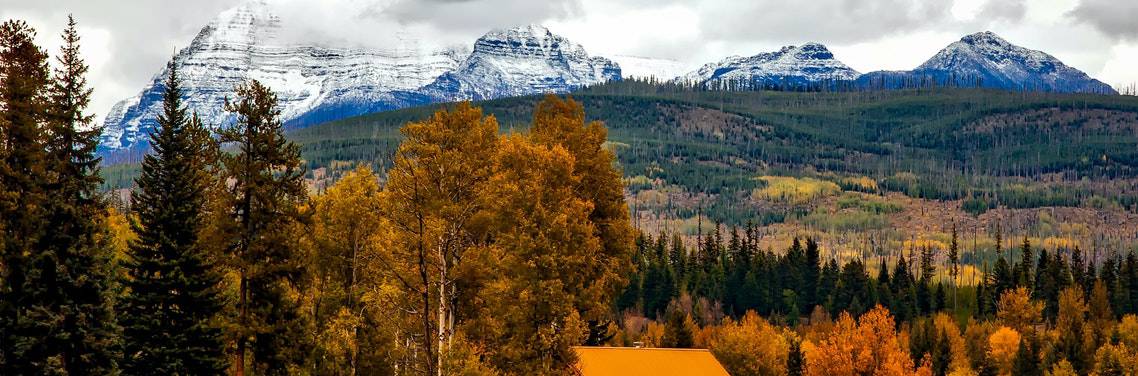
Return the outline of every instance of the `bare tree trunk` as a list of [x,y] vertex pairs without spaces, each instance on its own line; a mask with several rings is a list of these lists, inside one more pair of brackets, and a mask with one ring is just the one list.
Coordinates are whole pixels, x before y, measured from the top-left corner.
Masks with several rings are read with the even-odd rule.
[[[242,334],[237,337],[235,360],[235,376],[245,376],[244,364],[246,347],[246,337]],[[240,296],[239,300],[240,308],[240,322],[244,325],[248,325],[247,294],[247,281],[245,273],[242,269],[240,280]]]
[[[351,259],[351,273],[347,299],[348,307],[351,312],[356,312],[356,301],[354,297],[357,278],[357,270],[358,266],[357,261],[359,245],[359,241],[358,236],[353,236],[353,241]],[[349,354],[350,366],[350,376],[357,376],[357,363],[360,346],[359,343],[359,328],[360,324],[358,321],[353,328],[352,347]],[[362,321],[363,315],[358,313],[357,319]]]
[[437,248],[438,258],[440,265],[440,272],[438,284],[438,292],[439,296],[437,337],[438,343],[438,363],[437,376],[443,376],[443,360],[447,334],[446,333],[447,328],[443,324],[447,322],[446,285],[448,269],[445,247],[445,241],[440,240]]
[[423,341],[426,354],[426,374],[434,374],[435,370],[430,335],[431,335],[430,310],[429,306],[430,302],[429,292],[430,288],[426,255],[424,234],[425,226],[423,215],[419,214],[418,217],[419,235],[418,250],[419,272],[422,284],[421,297],[423,308],[421,313],[420,313],[423,325],[424,333]]

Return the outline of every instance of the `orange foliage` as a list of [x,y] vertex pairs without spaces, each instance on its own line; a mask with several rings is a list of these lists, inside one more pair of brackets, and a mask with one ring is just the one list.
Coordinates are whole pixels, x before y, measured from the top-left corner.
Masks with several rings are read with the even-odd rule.
[[789,342],[778,329],[771,325],[753,311],[749,311],[738,323],[729,319],[714,331],[709,344],[710,350],[731,374],[736,376],[755,375],[774,375],[785,374],[789,347]]
[[1023,333],[1032,330],[1037,323],[1041,320],[1043,307],[1043,303],[1039,302],[1035,302],[1031,300],[1030,293],[1027,288],[1021,287],[1016,289],[1007,291],[1001,295],[997,304],[998,308],[997,317],[1004,325],[1010,326],[1018,332]]
[[1020,334],[1014,329],[1004,326],[996,330],[989,338],[989,356],[996,364],[1002,374],[1009,374],[1019,346],[1020,338]]
[[832,376],[859,375],[898,375],[931,374],[930,370],[926,367],[917,368],[906,350],[902,347],[895,330],[894,319],[886,308],[878,306],[861,317],[856,324],[848,313],[842,313],[830,334],[817,345],[803,346],[806,356],[806,366],[804,371],[806,375]]

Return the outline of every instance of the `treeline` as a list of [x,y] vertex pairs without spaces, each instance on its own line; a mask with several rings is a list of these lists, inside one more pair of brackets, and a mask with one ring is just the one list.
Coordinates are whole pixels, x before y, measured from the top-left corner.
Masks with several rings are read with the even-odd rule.
[[[771,330],[777,340],[750,339],[758,349],[780,346],[779,360],[804,356],[789,346],[818,329],[835,330],[829,317],[864,317],[879,306],[872,321],[887,315],[904,335],[913,365],[926,364],[932,374],[1038,374],[1053,367],[1068,367],[1079,374],[1121,369],[1125,375],[1138,369],[1130,357],[1138,354],[1138,341],[1123,339],[1138,333],[1138,258],[1133,252],[1109,255],[1099,266],[1085,259],[1080,250],[1038,251],[1025,239],[1019,249],[1020,260],[1013,260],[997,239],[997,263],[986,268],[977,286],[958,286],[960,248],[955,236],[946,250],[922,248],[909,255],[900,254],[890,266],[883,257],[876,260],[824,258],[816,242],[795,240],[784,252],[760,249],[755,227],[732,227],[727,235],[719,225],[712,234],[702,237],[695,248],[686,247],[679,236],[660,235],[655,238],[642,234],[637,240],[638,273],[616,303],[625,314],[625,326],[614,329],[617,344],[623,345],[638,341],[657,346],[708,347],[721,352],[741,351],[738,343],[724,345],[716,338],[741,326],[756,330],[772,324],[749,315],[758,314],[791,331],[783,334]],[[1014,331],[1015,343],[1003,349],[985,342],[1004,340],[1011,336],[1004,326]],[[738,374],[776,374],[748,371],[747,360],[735,359]],[[644,317],[660,326],[628,325],[631,317]],[[938,260],[946,260],[948,278],[938,278]],[[977,330],[966,345],[959,336]],[[876,272],[870,272],[869,261],[877,264]],[[1121,318],[1120,333],[1113,331]],[[771,355],[751,355],[762,360]],[[851,321],[848,330],[857,330]],[[1121,359],[1122,366],[1110,362]]]
[[114,204],[99,194],[98,158],[94,155],[99,132],[84,111],[89,99],[74,21],[69,24],[56,71],[49,72],[48,55],[33,43],[35,32],[22,21],[9,21],[0,26],[0,214],[0,375],[177,375],[393,374],[420,375],[566,374],[575,358],[569,346],[600,343],[613,316],[612,302],[631,274],[634,236],[613,155],[603,146],[607,131],[600,122],[587,122],[581,104],[550,96],[536,105],[528,132],[502,135],[497,120],[467,103],[454,105],[400,129],[403,139],[383,177],[361,166],[320,195],[311,195],[298,146],[284,138],[276,95],[254,79],[239,85],[225,107],[237,122],[214,133],[183,105],[178,66],[170,62],[162,88],[164,104],[129,202]]

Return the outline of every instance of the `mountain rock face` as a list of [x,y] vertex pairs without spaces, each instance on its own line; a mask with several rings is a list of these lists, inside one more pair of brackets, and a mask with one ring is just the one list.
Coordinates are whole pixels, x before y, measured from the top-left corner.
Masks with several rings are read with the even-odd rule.
[[809,43],[799,46],[786,46],[778,51],[763,53],[748,57],[730,57],[719,62],[707,64],[696,70],[678,78],[682,82],[716,86],[731,82],[742,82],[757,86],[807,86],[830,81],[849,81],[857,78],[859,73],[838,60],[834,56],[824,45],[816,43]]
[[[458,50],[431,51],[416,47],[414,40],[401,40],[401,45],[388,49],[332,48],[289,44],[278,37],[282,24],[265,2],[252,1],[222,13],[198,33],[191,44],[173,57],[185,85],[184,102],[189,110],[197,113],[208,125],[217,126],[231,123],[231,115],[223,111],[224,98],[232,97],[234,86],[250,78],[258,79],[275,91],[281,106],[282,118],[292,125],[310,124],[330,119],[417,104],[425,99],[409,92],[421,87],[440,75],[457,67],[465,53]],[[140,95],[118,103],[108,114],[100,147],[104,150],[146,147],[147,133],[156,126],[155,118],[161,111],[162,78],[168,73],[163,69]]]
[[546,93],[564,93],[580,87],[620,79],[621,71],[619,66],[606,58],[589,56],[583,47],[553,33],[538,24],[508,29],[490,31],[475,42],[473,51],[454,71],[445,73],[423,91],[439,101],[476,100]]
[[[682,63],[663,59],[621,56],[613,60],[589,55],[583,47],[536,25],[490,31],[477,40],[473,47],[427,48],[414,37],[399,34],[387,46],[372,48],[344,48],[289,41],[282,31],[288,31],[266,0],[251,0],[218,16],[172,59],[183,77],[185,106],[213,127],[228,126],[234,119],[222,109],[226,98],[233,96],[235,86],[249,79],[258,79],[277,93],[283,119],[288,127],[300,127],[361,114],[438,102],[485,99],[545,93],[560,93],[625,77],[652,78],[725,89],[765,87],[807,87],[840,82],[862,88],[894,88],[935,84],[1065,92],[1116,93],[1112,88],[1042,52],[1015,46],[991,32],[974,33],[954,42],[913,71],[879,71],[862,75],[835,58],[823,44],[809,43],[747,57],[730,57],[681,75],[689,67]],[[161,108],[163,69],[140,94],[117,104],[107,115],[99,150],[105,154],[118,151],[139,152],[147,150],[148,132],[154,128]]]
[[874,83],[885,86],[895,86],[905,82],[932,81],[938,84],[949,84],[1019,90],[1116,94],[1113,88],[1103,83],[1043,52],[1013,45],[992,32],[981,32],[966,36],[943,49],[923,64],[909,72],[871,72],[858,80],[865,84]]
[[[457,48],[434,50],[420,47],[413,38],[401,37],[396,45],[389,48],[337,48],[291,43],[280,36],[283,24],[264,0],[253,0],[221,14],[199,32],[191,44],[173,57],[184,84],[184,104],[211,126],[225,126],[233,121],[232,115],[222,110],[225,99],[233,96],[235,86],[250,78],[259,80],[277,93],[283,120],[292,128],[361,114],[443,101],[491,98],[549,92],[563,93],[578,87],[620,78],[620,67],[605,58],[589,56],[583,48],[537,25],[491,32],[479,39],[472,52]],[[104,154],[123,150],[141,152],[148,149],[148,132],[156,127],[156,117],[161,111],[162,78],[167,74],[163,69],[139,95],[117,103],[105,119],[100,149]]]

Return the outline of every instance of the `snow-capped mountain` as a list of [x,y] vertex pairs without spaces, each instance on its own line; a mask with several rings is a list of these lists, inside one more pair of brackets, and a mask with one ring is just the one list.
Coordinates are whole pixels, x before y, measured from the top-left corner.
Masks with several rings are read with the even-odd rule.
[[[449,100],[482,99],[549,92],[561,93],[582,86],[620,78],[620,67],[605,58],[589,56],[582,47],[539,26],[531,26],[491,32],[479,39],[472,52],[464,47],[435,50],[422,47],[411,37],[400,37],[395,45],[385,48],[340,48],[293,43],[281,36],[284,25],[265,0],[252,0],[221,14],[200,31],[191,44],[173,57],[183,81],[185,106],[214,127],[232,123],[232,115],[222,110],[225,97],[232,97],[236,85],[250,78],[260,80],[277,94],[284,122],[290,126],[297,127],[361,114]],[[116,104],[105,119],[100,151],[107,152],[127,149],[139,151],[147,150],[148,132],[156,126],[155,118],[161,111],[162,81],[166,74],[164,68],[140,94]]]
[[620,67],[623,78],[654,78],[661,81],[668,81],[689,72],[699,66],[669,59],[653,58],[649,57],[622,55],[610,55],[609,58],[617,63]]
[[765,86],[770,85],[786,85],[793,86],[810,85],[830,81],[844,81],[856,79],[860,74],[838,60],[834,56],[824,45],[816,43],[807,43],[800,46],[785,46],[778,51],[763,53],[748,57],[733,56],[719,62],[707,64],[696,70],[676,79],[682,82],[710,85],[729,82],[746,82],[751,85]]
[[1083,72],[1066,65],[1051,55],[1012,44],[992,32],[987,31],[968,35],[944,48],[927,61],[910,72],[871,72],[858,80],[865,84],[873,82],[895,85],[904,80],[911,82],[922,79],[933,80],[939,84],[948,83],[967,86],[976,85],[987,87],[1018,90],[1032,90],[1061,92],[1116,93],[1110,86],[1092,78]]
[[[991,32],[975,33],[955,42],[912,71],[880,71],[861,75],[835,58],[824,45],[809,43],[747,57],[730,57],[683,74],[690,66],[670,60],[620,55],[613,60],[591,55],[581,46],[538,25],[494,30],[477,39],[473,47],[425,48],[422,39],[400,33],[383,47],[341,47],[290,41],[288,30],[266,0],[251,0],[219,15],[173,58],[183,80],[185,105],[212,126],[226,126],[234,119],[222,109],[225,98],[233,96],[234,86],[249,79],[259,79],[277,94],[284,122],[295,128],[361,114],[444,101],[477,100],[552,92],[559,93],[624,77],[645,77],[724,88],[768,86],[786,87],[809,86],[827,82],[854,81],[861,87],[893,88],[925,83],[976,85],[1000,88],[1071,92],[1116,93],[1113,89],[1045,53],[1013,45]],[[161,108],[163,69],[139,95],[119,102],[106,116],[100,151],[145,150],[148,132],[156,126],[155,119]]]
[[563,93],[581,87],[621,78],[621,67],[606,58],[589,56],[583,47],[553,33],[538,24],[514,28],[494,30],[480,37],[474,44],[473,52],[453,71],[444,74],[423,90],[438,100],[448,101],[472,99],[477,100],[544,93]]

